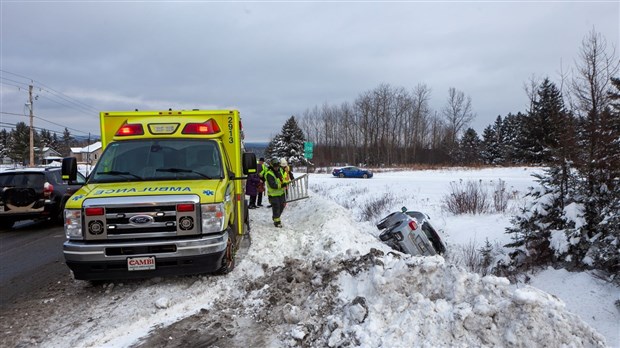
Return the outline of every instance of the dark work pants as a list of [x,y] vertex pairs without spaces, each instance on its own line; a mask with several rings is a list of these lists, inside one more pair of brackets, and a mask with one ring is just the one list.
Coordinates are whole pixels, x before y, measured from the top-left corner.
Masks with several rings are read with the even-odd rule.
[[262,192],[258,192],[257,197],[256,204],[258,205],[262,205],[263,192],[262,194]]
[[269,201],[272,206],[272,218],[274,222],[276,222],[280,221],[280,217],[284,209],[285,205],[285,195],[280,195],[282,196],[269,196]]

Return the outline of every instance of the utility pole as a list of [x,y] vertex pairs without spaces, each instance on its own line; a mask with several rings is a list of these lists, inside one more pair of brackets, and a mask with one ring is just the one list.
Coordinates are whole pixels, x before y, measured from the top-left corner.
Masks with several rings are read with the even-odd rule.
[[30,120],[30,124],[29,135],[30,137],[29,142],[30,151],[29,161],[30,159],[29,167],[33,167],[34,165],[34,137],[33,116],[33,97],[32,93],[33,89],[33,85],[29,85],[29,90]]

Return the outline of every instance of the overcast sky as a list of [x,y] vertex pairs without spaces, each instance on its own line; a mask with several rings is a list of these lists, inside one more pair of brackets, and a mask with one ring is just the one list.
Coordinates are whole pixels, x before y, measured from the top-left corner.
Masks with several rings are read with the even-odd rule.
[[279,132],[287,118],[323,104],[338,105],[346,101],[353,102],[361,93],[374,89],[383,83],[412,90],[420,82],[432,88],[431,105],[437,111],[445,105],[449,88],[453,87],[471,97],[476,119],[471,125],[479,133],[499,115],[526,110],[527,97],[522,86],[533,76],[547,76],[559,84],[561,70],[567,72],[575,66],[582,40],[593,29],[602,34],[610,46],[620,46],[620,3],[616,1],[555,1],[387,2],[325,1],[215,2],[193,1],[179,2],[63,1],[13,1],[1,0],[1,125],[7,127],[21,121],[28,123],[26,103],[28,99],[27,86],[34,79],[39,97],[34,103],[35,127],[61,132],[65,124],[74,135],[99,134],[98,111],[124,110],[237,108],[241,111],[247,141],[266,141]]

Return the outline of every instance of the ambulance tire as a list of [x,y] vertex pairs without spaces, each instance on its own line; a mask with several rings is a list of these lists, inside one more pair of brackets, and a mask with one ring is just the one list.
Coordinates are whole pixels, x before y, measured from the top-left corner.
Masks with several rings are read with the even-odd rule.
[[229,230],[227,244],[226,248],[225,253],[222,259],[220,268],[215,272],[220,275],[224,275],[230,273],[234,269],[235,265],[235,242],[233,232],[232,230]]

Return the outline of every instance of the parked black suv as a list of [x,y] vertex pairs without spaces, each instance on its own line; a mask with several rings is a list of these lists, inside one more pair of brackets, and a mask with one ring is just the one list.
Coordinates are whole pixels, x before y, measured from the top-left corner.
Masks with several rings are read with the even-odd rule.
[[66,200],[85,183],[85,177],[79,173],[76,181],[70,184],[62,180],[61,167],[48,167],[46,168],[32,168],[10,169],[0,172],[0,228],[11,228],[16,221],[35,219],[50,219],[61,224],[64,219],[64,209]]

